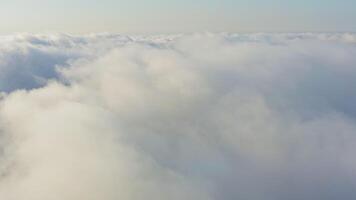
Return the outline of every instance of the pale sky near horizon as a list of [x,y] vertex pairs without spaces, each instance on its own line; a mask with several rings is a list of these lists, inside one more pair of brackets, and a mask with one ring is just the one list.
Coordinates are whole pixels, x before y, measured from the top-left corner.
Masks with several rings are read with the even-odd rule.
[[100,32],[145,33],[199,32],[205,31],[248,32],[301,32],[305,31],[326,32],[335,32],[356,31],[356,0],[301,0],[297,1],[275,0],[160,0],[39,0],[0,0],[0,33],[27,32],[60,32],[77,33]]

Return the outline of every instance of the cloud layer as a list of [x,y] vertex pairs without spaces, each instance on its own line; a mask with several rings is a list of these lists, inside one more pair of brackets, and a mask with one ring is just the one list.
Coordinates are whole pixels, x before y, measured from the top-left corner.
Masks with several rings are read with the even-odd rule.
[[203,34],[156,36],[124,36],[108,34],[79,36],[61,35],[31,35],[21,34],[0,37],[0,88],[2,92],[0,104],[0,197],[7,200],[118,200],[164,199],[177,200],[185,199],[198,200],[218,199],[227,200],[243,199],[250,200],[315,200],[354,199],[356,183],[356,134],[356,34],[213,34]]

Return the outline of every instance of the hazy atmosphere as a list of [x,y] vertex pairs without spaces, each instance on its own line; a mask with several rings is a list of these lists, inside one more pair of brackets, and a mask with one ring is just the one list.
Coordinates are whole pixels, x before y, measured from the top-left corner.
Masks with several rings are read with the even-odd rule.
[[53,32],[76,33],[101,32],[117,32],[130,34],[166,33],[211,31],[218,32],[302,32],[308,31],[333,32],[356,31],[356,26],[354,22],[356,18],[356,0],[305,0],[295,1],[273,0],[170,0],[79,0],[1,0],[0,5],[0,33],[25,32]]
[[351,1],[321,1],[317,0],[292,2],[275,0],[253,1],[228,0],[168,1],[158,0],[146,1],[106,0],[102,1],[6,0],[0,3],[0,200],[9,200],[351,200],[356,198],[356,48],[355,3]]

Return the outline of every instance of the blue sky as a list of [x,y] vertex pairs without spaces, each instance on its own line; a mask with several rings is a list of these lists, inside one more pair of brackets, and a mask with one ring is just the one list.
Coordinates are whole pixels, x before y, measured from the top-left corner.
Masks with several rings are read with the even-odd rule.
[[301,0],[297,1],[275,0],[198,0],[192,1],[184,0],[70,0],[1,0],[0,5],[0,33],[25,32],[48,32],[46,31],[79,33],[86,32],[103,32],[107,31],[129,33],[152,33],[183,32],[210,31],[246,32],[262,31],[271,32],[329,31],[333,32],[356,31],[356,1],[352,0]]

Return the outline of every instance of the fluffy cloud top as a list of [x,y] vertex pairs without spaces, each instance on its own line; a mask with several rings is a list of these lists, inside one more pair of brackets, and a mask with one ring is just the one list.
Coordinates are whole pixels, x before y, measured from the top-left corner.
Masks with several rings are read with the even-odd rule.
[[8,200],[114,200],[120,199],[135,200],[149,199],[176,200],[206,200],[210,199],[233,200],[239,199],[252,200],[313,200],[356,199],[356,134],[356,34],[202,34],[159,36],[124,36],[107,34],[79,36],[59,35],[21,35],[4,36],[0,37],[0,89],[2,93],[0,103],[0,198]]

